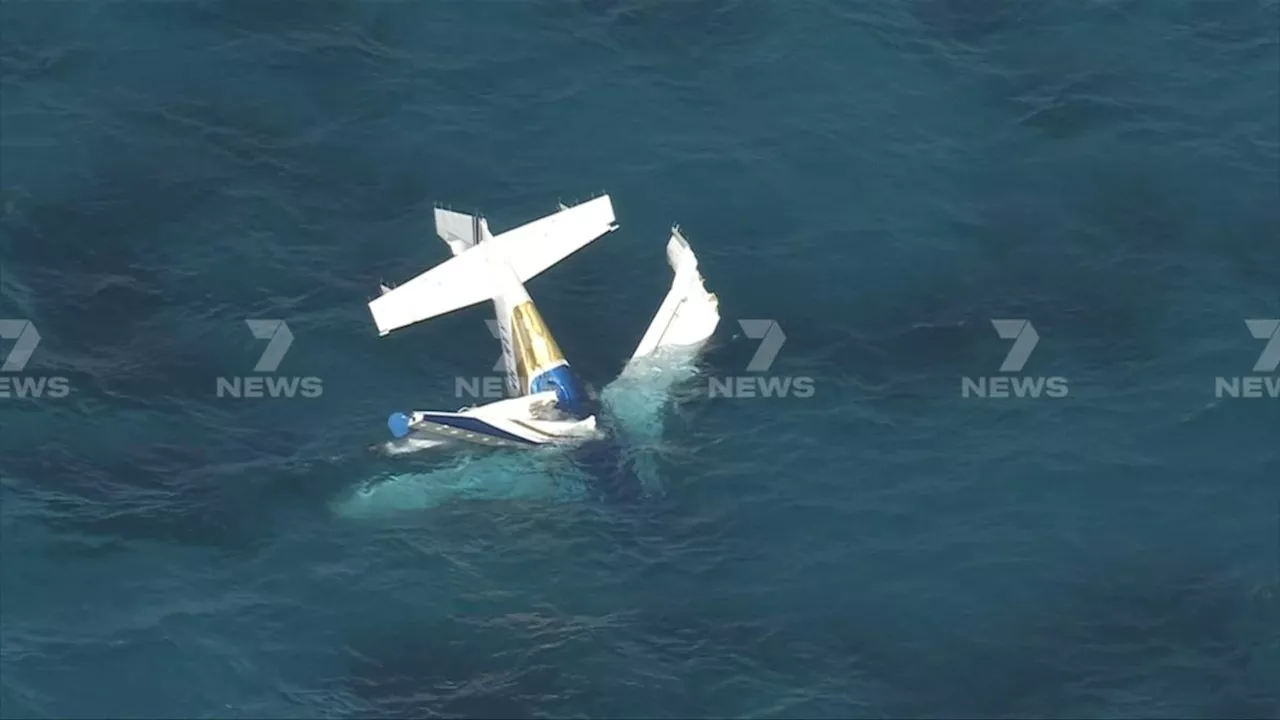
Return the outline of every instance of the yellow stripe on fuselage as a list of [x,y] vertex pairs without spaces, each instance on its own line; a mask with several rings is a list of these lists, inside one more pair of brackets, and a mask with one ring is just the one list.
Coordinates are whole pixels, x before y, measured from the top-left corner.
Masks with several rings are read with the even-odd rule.
[[531,300],[527,300],[512,307],[512,332],[517,375],[521,390],[528,392],[530,379],[535,375],[563,362],[565,357]]

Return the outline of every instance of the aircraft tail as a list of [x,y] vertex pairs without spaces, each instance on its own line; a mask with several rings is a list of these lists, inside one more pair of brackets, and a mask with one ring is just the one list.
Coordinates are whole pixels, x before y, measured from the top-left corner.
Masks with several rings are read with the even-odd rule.
[[437,232],[454,253],[452,258],[395,288],[383,288],[383,294],[368,304],[380,335],[385,335],[397,329],[501,296],[507,289],[509,276],[501,265],[506,264],[521,284],[527,282],[578,250],[617,227],[611,200],[607,194],[592,200],[554,213],[496,236],[491,236],[485,219],[441,209],[436,210]]
[[477,244],[482,240],[491,238],[486,219],[482,217],[468,215],[437,207],[434,212],[437,234],[450,248],[454,256],[459,255]]

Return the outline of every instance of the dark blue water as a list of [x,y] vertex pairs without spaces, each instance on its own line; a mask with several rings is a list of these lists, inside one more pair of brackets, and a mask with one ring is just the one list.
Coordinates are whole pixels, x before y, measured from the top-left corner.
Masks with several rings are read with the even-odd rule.
[[[754,2],[726,0],[544,0],[537,2],[5,2],[0,10],[0,318],[31,320],[43,339],[19,377],[67,377],[70,395],[0,399],[0,479],[3,483],[0,713],[7,717],[672,716],[1278,717],[1280,399],[1215,396],[1215,378],[1248,375],[1264,349],[1243,321],[1280,317],[1280,27],[1276,0],[923,0]],[[597,388],[616,377],[671,279],[661,251],[671,222],[681,222],[725,317],[696,378],[678,388],[657,451],[661,490],[639,498],[465,500],[371,519],[337,517],[333,500],[374,476],[430,470],[435,459],[371,454],[392,409],[457,407],[452,377],[487,372],[497,352],[481,306],[380,339],[364,306],[383,279],[399,282],[448,257],[431,224],[434,203],[484,210],[498,230],[607,190],[622,228],[529,284],[574,366]],[[296,339],[278,372],[324,380],[320,398],[219,399],[215,378],[250,374],[265,345],[246,330],[245,318],[284,318]],[[997,336],[991,318],[1030,319],[1041,339],[1020,375],[1067,379],[1067,397],[963,398],[962,379],[996,375],[1012,343]],[[770,376],[814,378],[813,397],[710,397],[711,378],[742,375],[758,344],[740,333],[738,319],[774,319],[787,334]]]

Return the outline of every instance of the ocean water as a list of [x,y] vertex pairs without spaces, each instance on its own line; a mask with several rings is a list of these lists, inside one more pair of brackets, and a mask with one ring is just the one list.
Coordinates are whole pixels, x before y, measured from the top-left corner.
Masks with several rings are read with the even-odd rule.
[[[30,321],[41,340],[0,396],[0,715],[7,717],[1280,717],[1280,399],[1266,396],[1278,377],[1244,320],[1280,318],[1280,13],[1276,0],[590,0],[366,2],[4,0],[0,19],[0,318]],[[434,204],[484,212],[502,230],[607,190],[622,227],[528,284],[569,359],[597,389],[615,379],[671,282],[662,247],[675,221],[692,243],[724,319],[696,368],[613,457],[375,452],[391,410],[458,407],[453,378],[487,373],[498,351],[479,306],[379,339],[365,307],[382,280],[399,282],[448,257],[431,224]],[[250,375],[264,348],[244,319],[284,319],[295,338],[277,373],[322,379],[320,397],[218,398],[217,377]],[[1066,396],[965,397],[964,378],[995,377],[1016,343],[997,334],[991,319],[1027,319],[1040,339],[1016,377],[1066,379]],[[739,319],[771,319],[786,335],[767,378],[811,378],[813,394],[722,397],[714,382],[743,375],[759,345],[741,330]],[[345,513],[341,501],[386,478],[477,484],[489,492]],[[1261,397],[1218,397],[1217,377],[1261,376]],[[65,378],[70,393],[18,398],[16,379]],[[644,475],[644,493],[600,492]]]

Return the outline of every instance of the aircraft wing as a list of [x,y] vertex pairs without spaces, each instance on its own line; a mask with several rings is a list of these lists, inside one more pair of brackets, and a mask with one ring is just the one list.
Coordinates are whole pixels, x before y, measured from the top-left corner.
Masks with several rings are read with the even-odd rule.
[[673,227],[667,247],[668,261],[674,272],[672,285],[632,357],[634,359],[651,355],[665,347],[687,347],[698,346],[711,336],[719,322],[718,301],[715,295],[705,290],[703,278],[698,271],[698,261],[678,227]]
[[607,194],[590,201],[565,209],[500,234],[494,238],[494,245],[512,266],[521,282],[527,282],[586,245],[617,228],[613,206]]
[[527,282],[591,242],[617,228],[612,204],[608,194],[555,213],[492,237],[483,219],[443,210],[437,212],[438,232],[455,253],[453,257],[393,289],[385,289],[382,295],[368,304],[380,336],[397,329],[492,299],[501,293],[502,263],[509,265],[521,283]]
[[646,491],[659,491],[662,485],[657,455],[652,449],[664,437],[666,410],[676,386],[689,382],[698,375],[698,361],[701,351],[719,323],[718,298],[705,289],[696,258],[678,227],[673,227],[667,247],[668,260],[674,272],[672,284],[639,345],[617,378],[602,389],[601,400],[609,409],[617,428],[639,449],[633,456],[634,470]]

